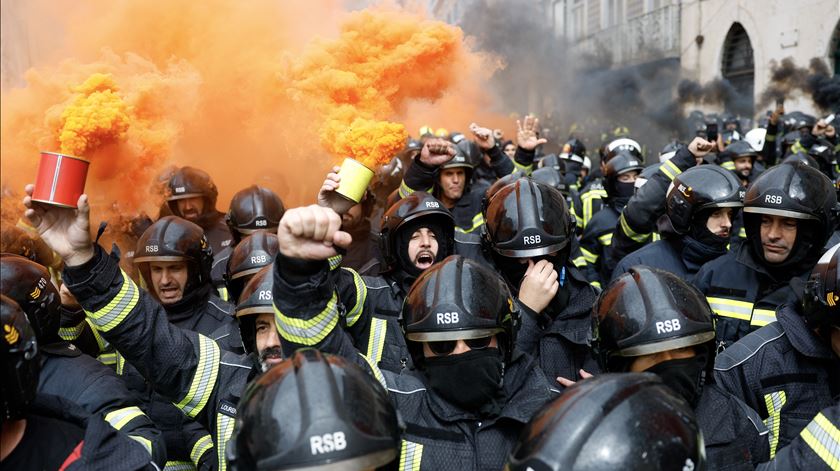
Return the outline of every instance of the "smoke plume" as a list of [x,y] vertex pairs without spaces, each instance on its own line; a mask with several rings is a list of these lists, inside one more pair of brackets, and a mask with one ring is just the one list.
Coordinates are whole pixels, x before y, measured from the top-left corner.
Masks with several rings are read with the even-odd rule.
[[832,75],[824,61],[816,57],[811,59],[808,67],[798,67],[792,57],[788,57],[779,62],[771,65],[770,85],[762,92],[758,105],[759,109],[766,107],[776,100],[783,99],[798,91],[806,93],[821,111],[840,111],[840,77]]

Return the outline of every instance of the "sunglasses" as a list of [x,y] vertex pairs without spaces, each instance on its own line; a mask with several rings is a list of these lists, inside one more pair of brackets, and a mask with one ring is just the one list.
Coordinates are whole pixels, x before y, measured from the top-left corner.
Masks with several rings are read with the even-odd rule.
[[[451,341],[446,341],[428,342],[429,349],[436,355],[442,356],[451,354],[457,346],[457,340],[453,340]],[[465,339],[464,341],[469,348],[473,350],[481,350],[489,347],[492,340],[492,336],[485,337],[470,339]]]

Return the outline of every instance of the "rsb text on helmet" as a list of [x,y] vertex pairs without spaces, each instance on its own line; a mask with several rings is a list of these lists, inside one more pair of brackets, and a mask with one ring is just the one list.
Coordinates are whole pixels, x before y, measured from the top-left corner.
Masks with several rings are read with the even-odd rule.
[[446,312],[442,313],[436,313],[436,320],[437,324],[451,324],[459,322],[459,314],[456,312]]
[[329,433],[322,435],[316,435],[310,437],[311,454],[314,455],[327,453],[342,450],[346,448],[346,441],[344,432],[338,431],[340,432]]

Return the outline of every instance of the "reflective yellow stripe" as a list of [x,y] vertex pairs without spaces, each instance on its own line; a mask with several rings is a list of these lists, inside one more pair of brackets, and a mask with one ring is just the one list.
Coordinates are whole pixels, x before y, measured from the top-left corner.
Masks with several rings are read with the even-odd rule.
[[481,227],[485,222],[484,218],[482,213],[478,213],[473,217],[472,221],[472,225],[470,228],[464,229],[460,227],[455,228],[456,231],[462,233],[468,233],[472,232]]
[[189,390],[182,400],[175,405],[185,414],[191,418],[195,418],[204,408],[212,393],[217,378],[221,353],[217,344],[209,338],[199,334],[199,361],[194,374],[192,380]]
[[289,317],[285,316],[274,304],[275,316],[275,321],[278,331],[283,339],[298,344],[308,346],[313,346],[325,339],[330,332],[335,328],[338,322],[338,308],[337,297],[335,291],[323,311],[311,319],[307,320]]
[[143,417],[144,413],[136,406],[132,406],[114,410],[105,415],[105,419],[115,430],[120,430],[131,421],[139,417]]
[[593,211],[592,206],[592,198],[582,198],[583,212],[583,219],[582,223],[584,227],[586,226],[591,219]]
[[523,165],[519,163],[514,159],[512,159],[512,161],[514,165],[514,171],[519,170],[526,174],[524,175],[529,175],[532,173],[533,169],[533,164],[527,165]]
[[581,246],[580,249],[583,256],[587,263],[593,264],[597,262],[598,258],[598,255],[591,252]]
[[366,357],[372,361],[374,365],[378,365],[381,359],[384,348],[385,339],[387,334],[387,320],[376,318],[375,317],[371,319],[371,323]]
[[602,245],[606,246],[610,246],[611,244],[613,234],[612,233],[608,233],[602,235],[598,237],[598,240]]
[[836,470],[840,469],[840,430],[833,424],[820,412],[800,434],[803,439],[816,454],[828,465],[829,469]]
[[791,147],[790,149],[791,153],[803,153],[807,154],[807,149],[801,144],[800,140],[797,140]]
[[367,363],[370,367],[373,374],[375,378],[382,386],[385,390],[387,395],[388,390],[386,381],[380,369],[365,355],[359,354]]
[[356,295],[356,301],[353,307],[345,314],[345,321],[348,327],[352,327],[360,318],[363,310],[367,295],[367,288],[362,278],[355,270],[349,269],[344,269],[352,274]]
[[130,438],[136,441],[142,445],[147,451],[150,455],[151,457],[152,453],[152,445],[151,441],[141,436],[133,435],[129,435],[129,439]]
[[89,325],[93,336],[97,343],[100,352],[104,352],[110,350],[110,346],[108,342],[102,337],[97,328],[90,319],[86,319]]
[[211,436],[208,434],[201,437],[194,445],[190,453],[190,458],[195,465],[197,467],[202,456],[214,447],[213,442]]
[[753,326],[761,327],[776,321],[776,312],[773,310],[759,309],[755,309],[752,313],[752,317],[750,321],[750,325]]
[[399,467],[399,471],[419,471],[422,458],[423,446],[422,444],[407,441],[403,439],[401,449]]
[[164,471],[193,471],[197,468],[192,463],[185,461],[167,461],[164,468]]
[[109,331],[121,323],[132,309],[136,306],[139,299],[139,290],[132,280],[121,270],[123,282],[119,292],[107,305],[95,312],[86,311],[88,317],[97,328],[105,332]]
[[707,297],[710,306],[715,313],[719,316],[733,318],[746,321],[750,321],[752,313],[753,304],[748,302],[734,300],[725,298],[711,297]]
[[399,189],[398,193],[401,198],[405,198],[406,197],[414,192],[414,190],[409,187],[404,180],[402,180]]
[[660,167],[660,171],[668,177],[672,181],[678,175],[682,173],[682,172],[672,161],[668,160],[663,163]]
[[[229,294],[226,286],[221,286],[217,289],[220,299],[227,301],[229,300]],[[234,300],[235,304],[236,300]]]
[[776,135],[774,134],[767,134],[765,138],[765,142],[774,142],[776,139]]
[[738,237],[741,238],[747,238],[744,226],[739,229]]
[[721,164],[721,167],[727,170],[733,171],[735,170],[735,166],[734,162],[730,161],[726,161]]
[[116,364],[117,360],[117,353],[105,353],[98,356],[97,360],[106,365],[111,366]]
[[632,240],[636,242],[643,243],[650,237],[650,233],[638,233],[633,230],[629,225],[626,220],[623,211],[619,218],[620,226],[624,234]]
[[587,263],[585,257],[582,255],[573,259],[572,262],[575,267],[580,268],[585,267]]
[[217,416],[217,433],[216,437],[217,441],[217,453],[219,464],[218,471],[226,471],[227,461],[225,452],[234,428],[235,420],[229,416],[219,413]]
[[597,281],[593,281],[589,283],[591,284],[590,285],[600,290],[601,288],[601,283]]
[[63,327],[59,329],[59,335],[63,340],[68,341],[73,341],[79,338],[82,333],[84,329],[85,323],[84,318],[78,325],[70,327]]
[[659,233],[655,232],[653,233],[652,234],[652,241],[657,241],[661,240],[661,236]]
[[119,376],[124,374],[125,366],[125,358],[117,352],[116,355],[116,372]]
[[786,395],[785,390],[764,395],[766,407],[768,412],[768,418],[763,421],[769,430],[770,454],[771,459],[775,456],[779,440],[780,418],[781,410],[786,402]]
[[332,257],[331,256],[328,260],[329,266],[330,271],[334,270],[340,266],[343,259],[342,255],[337,255]]

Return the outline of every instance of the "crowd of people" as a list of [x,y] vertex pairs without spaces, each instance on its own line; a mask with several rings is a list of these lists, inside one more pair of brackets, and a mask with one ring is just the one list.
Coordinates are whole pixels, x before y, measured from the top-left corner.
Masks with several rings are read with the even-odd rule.
[[254,185],[235,193],[226,212],[217,209],[217,188],[212,177],[196,167],[175,168],[165,176],[165,202],[157,218],[138,217],[119,227],[92,227],[86,194],[73,209],[32,202],[33,185],[26,185],[21,224],[2,228],[2,443],[0,469],[206,469],[595,470],[840,469],[840,204],[840,140],[831,121],[779,108],[746,133],[737,117],[711,116],[683,143],[674,140],[655,157],[628,133],[610,136],[590,155],[581,137],[572,135],[555,154],[545,154],[538,118],[525,116],[511,141],[498,131],[471,124],[467,133],[436,133],[427,127],[389,162],[379,168],[363,197],[349,208],[338,192],[343,182],[337,166],[327,173],[314,205],[287,209],[274,190]]

